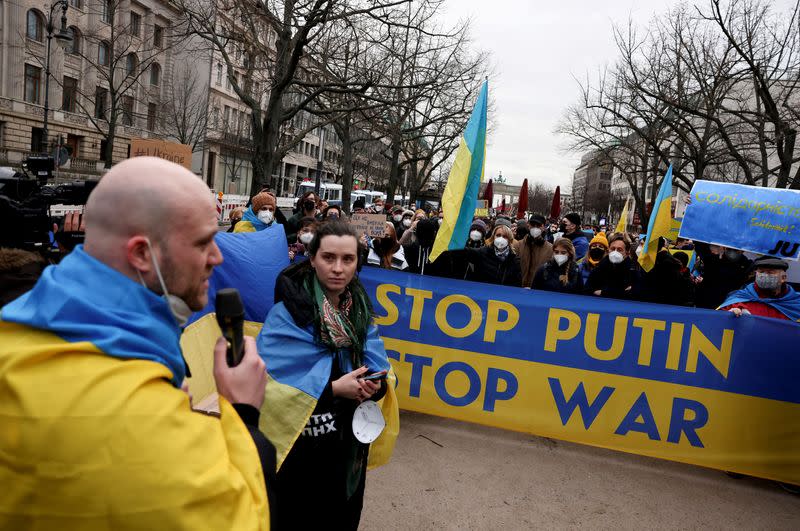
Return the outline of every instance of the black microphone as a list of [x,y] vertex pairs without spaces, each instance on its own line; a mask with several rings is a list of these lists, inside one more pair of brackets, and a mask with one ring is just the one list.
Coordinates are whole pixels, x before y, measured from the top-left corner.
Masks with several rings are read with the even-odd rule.
[[242,301],[238,290],[234,288],[225,288],[217,292],[215,301],[217,322],[227,342],[227,350],[226,357],[228,366],[231,367],[237,366],[241,361],[243,356],[243,336],[244,310]]

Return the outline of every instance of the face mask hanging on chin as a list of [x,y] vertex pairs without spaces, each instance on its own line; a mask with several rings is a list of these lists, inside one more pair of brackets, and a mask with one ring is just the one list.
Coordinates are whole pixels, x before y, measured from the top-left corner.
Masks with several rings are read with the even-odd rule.
[[[152,262],[162,290],[162,296],[168,304],[171,312],[177,323],[182,328],[185,326],[193,312],[182,298],[169,294],[158,264],[155,258],[155,254],[149,238],[145,240],[150,251]],[[147,289],[149,289],[138,270],[136,271],[142,285]]]

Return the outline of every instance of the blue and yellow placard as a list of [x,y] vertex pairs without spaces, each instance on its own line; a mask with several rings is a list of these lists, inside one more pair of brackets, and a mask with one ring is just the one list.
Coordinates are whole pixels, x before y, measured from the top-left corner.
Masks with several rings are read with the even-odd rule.
[[800,358],[795,354],[800,328],[796,323],[757,317],[737,318],[729,313],[544,292],[368,269],[360,277],[374,301],[380,331],[398,377],[397,393],[401,408],[560,439],[800,484]]
[[700,180],[695,182],[691,192],[692,203],[687,207],[680,229],[681,237],[767,255],[796,260],[800,259],[800,191],[750,186]]

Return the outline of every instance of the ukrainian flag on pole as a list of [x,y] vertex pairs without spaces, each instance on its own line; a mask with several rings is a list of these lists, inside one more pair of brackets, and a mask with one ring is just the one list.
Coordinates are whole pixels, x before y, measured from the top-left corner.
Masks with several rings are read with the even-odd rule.
[[672,227],[671,203],[672,197],[672,165],[670,165],[662,182],[660,190],[649,219],[648,228],[643,251],[639,258],[639,262],[643,269],[648,272],[654,267],[658,248],[658,242],[660,237],[668,237]]
[[443,221],[436,238],[430,258],[431,263],[444,251],[464,248],[474,216],[479,186],[483,178],[485,158],[487,114],[488,80],[483,84],[471,116],[464,132],[442,197]]

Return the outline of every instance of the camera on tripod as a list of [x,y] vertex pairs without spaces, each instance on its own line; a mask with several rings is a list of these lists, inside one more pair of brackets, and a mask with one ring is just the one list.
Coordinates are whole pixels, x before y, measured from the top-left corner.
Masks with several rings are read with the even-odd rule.
[[[18,172],[11,168],[0,168],[0,246],[47,252],[52,251],[51,235],[53,223],[57,223],[58,219],[50,216],[50,207],[57,204],[74,205],[78,206],[85,205],[90,193],[97,184],[98,180],[88,180],[56,185],[47,185],[55,168],[54,157],[47,155],[31,155],[23,162],[23,172]],[[82,235],[73,236],[72,245],[82,242]]]

